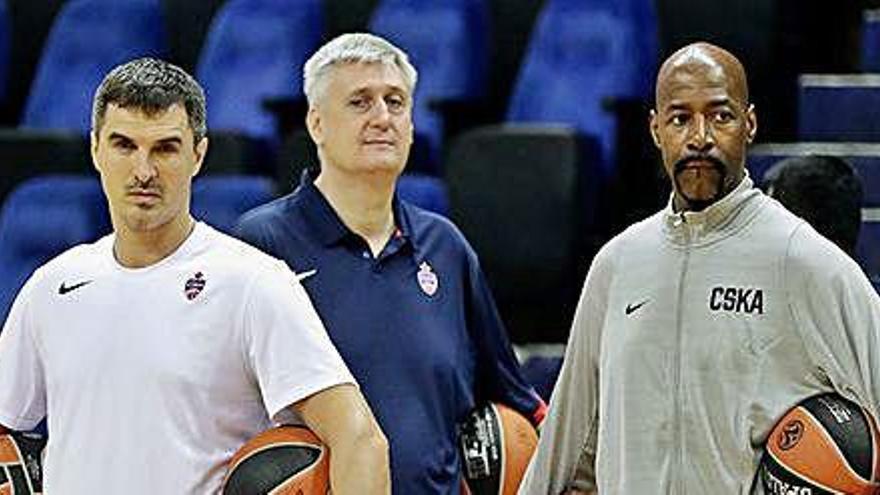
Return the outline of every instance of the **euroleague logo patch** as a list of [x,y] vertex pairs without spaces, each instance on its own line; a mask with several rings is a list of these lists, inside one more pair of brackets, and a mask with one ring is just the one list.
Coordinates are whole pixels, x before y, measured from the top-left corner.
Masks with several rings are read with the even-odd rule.
[[802,438],[804,431],[804,427],[802,422],[798,420],[794,420],[784,425],[784,426],[777,439],[777,444],[780,449],[784,451],[793,448]]
[[439,287],[439,281],[437,276],[427,261],[423,261],[419,266],[419,270],[416,276],[419,285],[422,291],[429,297],[433,296],[437,291]]
[[187,299],[191,301],[195,299],[204,289],[206,284],[206,281],[202,272],[197,272],[195,275],[187,280],[184,287],[184,293]]

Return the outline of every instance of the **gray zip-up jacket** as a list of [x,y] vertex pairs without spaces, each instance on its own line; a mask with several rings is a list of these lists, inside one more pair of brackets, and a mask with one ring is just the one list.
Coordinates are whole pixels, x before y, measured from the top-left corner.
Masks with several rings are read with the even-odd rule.
[[880,300],[857,263],[774,200],[755,189],[747,176],[733,192],[702,212],[674,213],[671,207],[627,229],[603,247],[591,266],[574,320],[564,362],[538,446],[519,493],[530,495],[557,495],[566,488],[599,489],[599,494],[737,494],[762,493],[752,485],[765,440],[776,421],[790,408],[810,395],[835,390],[864,405],[876,415],[880,390]]

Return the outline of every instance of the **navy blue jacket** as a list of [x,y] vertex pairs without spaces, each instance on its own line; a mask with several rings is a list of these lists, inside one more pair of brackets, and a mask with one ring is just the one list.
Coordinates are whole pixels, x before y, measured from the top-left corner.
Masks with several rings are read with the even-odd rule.
[[295,192],[250,211],[241,218],[235,232],[242,239],[283,260],[302,277],[302,281],[337,348],[356,379],[390,443],[393,493],[406,495],[459,493],[460,463],[455,427],[476,405],[489,401],[502,402],[537,422],[544,415],[545,405],[524,381],[475,254],[459,230],[446,219],[394,197],[393,208],[397,231],[378,257],[373,257],[365,240],[346,227],[317,188],[306,178]]

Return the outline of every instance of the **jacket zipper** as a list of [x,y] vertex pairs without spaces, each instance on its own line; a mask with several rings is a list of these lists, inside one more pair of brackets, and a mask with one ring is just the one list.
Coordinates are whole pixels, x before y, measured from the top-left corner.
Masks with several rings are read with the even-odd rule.
[[680,226],[683,230],[685,238],[685,247],[679,280],[676,310],[676,337],[673,382],[675,393],[673,416],[674,426],[674,445],[677,445],[676,454],[676,463],[677,469],[673,470],[676,478],[674,494],[684,495],[685,483],[683,477],[685,472],[684,459],[684,433],[682,413],[683,400],[682,379],[683,329],[684,284],[688,267],[691,247],[691,228],[684,220],[684,215],[682,214]]

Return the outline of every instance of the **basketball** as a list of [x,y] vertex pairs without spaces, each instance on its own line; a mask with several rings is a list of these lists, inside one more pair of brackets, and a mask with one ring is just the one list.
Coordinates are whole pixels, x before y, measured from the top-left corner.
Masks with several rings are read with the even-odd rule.
[[770,433],[758,473],[766,493],[792,495],[856,494],[878,494],[880,474],[880,437],[874,419],[858,405],[836,394],[824,394],[807,399],[785,414]]
[[463,493],[473,495],[515,495],[537,444],[537,432],[527,419],[515,411],[501,404],[493,403],[473,411],[459,426],[460,444],[463,461]]
[[324,495],[329,492],[329,452],[322,442],[306,427],[296,426],[282,426],[267,430],[249,441],[237,451],[229,463],[229,468],[221,490],[224,495]]
[[38,494],[42,493],[42,455],[46,442],[46,437],[37,434],[16,432],[16,433],[0,435],[0,495],[15,495]]

